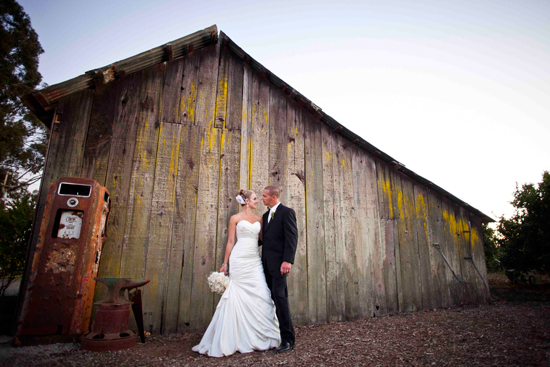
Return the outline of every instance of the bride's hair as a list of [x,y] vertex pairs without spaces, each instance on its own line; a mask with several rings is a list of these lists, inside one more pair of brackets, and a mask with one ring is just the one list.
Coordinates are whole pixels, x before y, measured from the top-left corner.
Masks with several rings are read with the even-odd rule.
[[[243,203],[246,199],[250,199],[253,193],[255,193],[251,190],[241,189],[236,193],[236,196],[241,196],[243,200]],[[244,206],[246,204],[241,204],[241,206]]]

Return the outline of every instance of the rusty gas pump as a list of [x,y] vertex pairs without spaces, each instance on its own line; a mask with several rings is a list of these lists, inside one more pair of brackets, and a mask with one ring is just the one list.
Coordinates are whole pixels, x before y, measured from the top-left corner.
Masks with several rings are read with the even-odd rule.
[[103,241],[105,236],[110,208],[109,192],[94,180],[81,178],[63,177],[58,182],[50,185],[41,225],[39,239],[34,252],[29,259],[31,269],[22,295],[16,324],[15,345],[44,344],[80,340],[83,334],[88,333],[95,287],[95,277],[98,271]]

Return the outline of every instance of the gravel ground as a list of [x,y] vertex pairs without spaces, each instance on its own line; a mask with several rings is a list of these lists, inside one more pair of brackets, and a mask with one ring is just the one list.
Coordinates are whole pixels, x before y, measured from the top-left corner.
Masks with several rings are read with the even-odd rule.
[[14,348],[6,344],[0,345],[0,366],[244,366],[273,366],[277,365],[300,366],[387,366],[391,365],[438,366],[550,366],[550,284],[512,286],[504,282],[492,281],[493,302],[489,305],[467,306],[441,310],[407,313],[386,317],[299,327],[296,328],[297,342],[295,351],[277,355],[273,351],[238,354],[224,358],[209,358],[192,352],[191,347],[199,342],[201,334],[177,334],[149,337],[146,344],[139,344],[133,349],[115,352],[96,353],[79,350],[79,344],[59,344],[44,346]]

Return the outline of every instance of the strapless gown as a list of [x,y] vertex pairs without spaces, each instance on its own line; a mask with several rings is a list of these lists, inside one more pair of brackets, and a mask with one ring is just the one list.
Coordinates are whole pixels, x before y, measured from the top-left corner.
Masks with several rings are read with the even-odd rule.
[[274,305],[265,278],[258,248],[258,239],[261,226],[259,222],[253,224],[243,219],[236,226],[237,241],[231,252],[229,260],[229,273],[230,281],[216,308],[215,313],[200,343],[191,350],[214,357],[219,357],[231,355],[238,351],[242,353],[252,352],[254,350],[266,350],[277,347],[281,341],[279,327]]

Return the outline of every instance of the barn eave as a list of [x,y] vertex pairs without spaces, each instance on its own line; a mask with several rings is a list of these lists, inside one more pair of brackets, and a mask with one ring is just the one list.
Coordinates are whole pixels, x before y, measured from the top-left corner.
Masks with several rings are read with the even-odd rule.
[[218,43],[218,27],[214,25],[205,29],[128,58],[100,68],[89,71],[82,75],[37,91],[23,97],[23,101],[40,120],[49,127],[52,121],[54,111],[58,101],[62,98],[86,89],[94,88],[99,84],[104,84],[123,77],[127,75],[161,63],[179,58],[190,52]]

